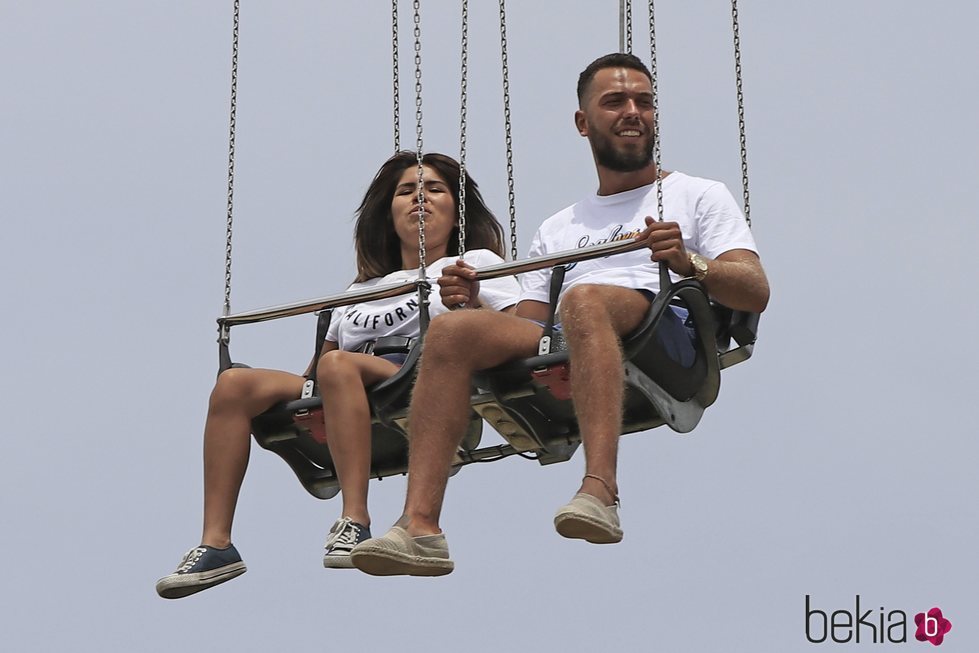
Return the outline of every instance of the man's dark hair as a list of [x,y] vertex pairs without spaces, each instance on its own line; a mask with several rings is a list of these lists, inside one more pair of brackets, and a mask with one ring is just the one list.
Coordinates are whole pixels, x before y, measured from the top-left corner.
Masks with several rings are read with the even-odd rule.
[[598,58],[588,65],[580,74],[577,86],[577,97],[580,106],[591,82],[598,71],[607,68],[627,68],[636,70],[643,73],[651,82],[651,73],[644,63],[635,55],[628,53],[611,53]]

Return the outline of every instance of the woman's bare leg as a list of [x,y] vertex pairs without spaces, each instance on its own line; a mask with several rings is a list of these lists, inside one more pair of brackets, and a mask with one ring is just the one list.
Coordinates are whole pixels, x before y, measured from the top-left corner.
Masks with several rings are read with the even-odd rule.
[[342,515],[361,525],[370,526],[367,499],[371,457],[371,419],[366,387],[391,377],[399,370],[399,366],[385,359],[365,354],[334,350],[321,356],[317,369],[317,379],[323,399],[325,423],[329,447],[341,489],[342,503]]
[[202,544],[219,548],[227,547],[231,542],[232,524],[238,496],[249,459],[251,429],[250,420],[278,402],[298,398],[305,378],[286,372],[265,369],[231,368],[220,375],[211,394],[204,433],[204,512]]

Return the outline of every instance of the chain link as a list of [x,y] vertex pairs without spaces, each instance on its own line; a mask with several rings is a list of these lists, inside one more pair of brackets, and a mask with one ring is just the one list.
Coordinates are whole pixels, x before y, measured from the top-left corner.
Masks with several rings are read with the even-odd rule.
[[420,0],[414,0],[413,5],[415,68],[415,98],[417,178],[418,215],[419,243],[419,280],[425,279],[426,258],[425,223],[424,209],[425,203],[423,157],[423,131],[422,90],[421,49],[421,27]]
[[239,39],[239,24],[240,0],[234,0],[233,38],[232,49],[232,66],[230,104],[228,172],[225,263],[225,278],[223,312],[224,316],[230,315],[231,307],[233,216],[234,167],[235,157],[236,116],[237,94],[237,78]]
[[739,131],[741,170],[742,174],[743,206],[744,213],[749,229],[751,226],[749,190],[745,118],[742,73],[739,21],[737,0],[732,0],[732,14],[734,49]]
[[653,116],[653,151],[657,188],[657,218],[661,223],[664,219],[663,192],[662,186],[663,180],[661,165],[660,118],[659,111],[658,82],[657,52],[655,18],[654,0],[648,0],[648,15],[650,50],[650,64]]
[[513,153],[511,127],[511,117],[509,87],[505,0],[499,0],[500,14],[501,53],[503,89],[506,152],[508,187],[508,203],[510,222],[510,239],[511,259],[516,260],[518,256],[517,239],[517,224],[516,220],[513,163]]
[[460,104],[460,151],[459,162],[460,166],[458,211],[459,215],[458,230],[458,242],[459,256],[462,257],[466,251],[466,183],[467,179],[466,164],[467,124],[467,96],[468,74],[468,0],[462,0],[461,45],[461,81]]
[[396,153],[400,150],[400,77],[399,72],[400,68],[399,59],[399,36],[398,13],[398,0],[392,0],[392,67],[393,73],[392,77],[393,81],[393,121],[394,149]]
[[631,54],[633,50],[632,41],[633,34],[632,15],[632,0],[624,0],[625,2],[626,25],[625,29],[626,47],[626,52]]

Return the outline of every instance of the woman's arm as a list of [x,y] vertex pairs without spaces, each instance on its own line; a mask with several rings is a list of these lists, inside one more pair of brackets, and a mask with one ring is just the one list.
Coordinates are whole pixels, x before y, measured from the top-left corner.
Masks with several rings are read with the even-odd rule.
[[314,363],[321,357],[330,351],[334,351],[338,349],[338,343],[330,340],[324,340],[318,352],[316,352],[308,365],[303,375],[304,377],[308,378],[313,368]]

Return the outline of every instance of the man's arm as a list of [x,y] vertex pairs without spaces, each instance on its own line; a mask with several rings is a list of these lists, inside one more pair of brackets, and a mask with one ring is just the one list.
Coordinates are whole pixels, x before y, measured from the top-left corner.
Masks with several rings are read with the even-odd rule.
[[[715,259],[707,259],[707,273],[703,282],[710,296],[729,308],[752,312],[762,312],[766,308],[770,294],[767,278],[757,255],[753,252],[743,249],[734,249],[723,253]],[[684,245],[679,225],[674,222],[658,222],[650,217],[646,217],[647,227],[636,239],[646,242],[652,252],[651,261],[665,261],[672,271],[683,276],[693,276],[694,270],[689,254]]]
[[[707,262],[707,275],[702,282],[710,295],[720,303],[732,309],[759,313],[765,310],[769,301],[770,291],[766,275],[758,257],[754,252],[742,249],[726,251],[715,259],[704,258]],[[675,270],[680,274],[693,277],[693,267],[687,256],[687,269],[683,271]]]

